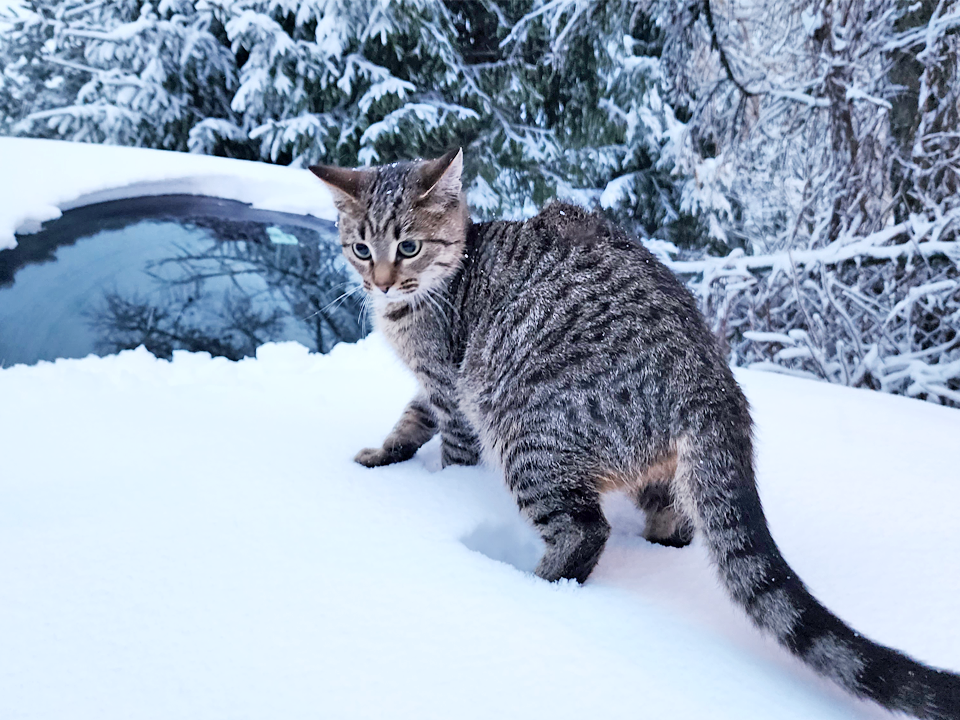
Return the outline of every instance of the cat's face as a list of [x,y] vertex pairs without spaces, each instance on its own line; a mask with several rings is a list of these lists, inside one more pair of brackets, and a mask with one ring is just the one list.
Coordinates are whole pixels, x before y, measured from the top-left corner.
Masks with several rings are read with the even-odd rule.
[[419,299],[441,284],[457,270],[462,260],[468,212],[461,188],[462,152],[454,151],[437,160],[402,163],[366,169],[347,169],[328,166],[316,166],[309,168],[330,188],[339,211],[339,232],[344,255],[359,272],[366,290],[377,304]]

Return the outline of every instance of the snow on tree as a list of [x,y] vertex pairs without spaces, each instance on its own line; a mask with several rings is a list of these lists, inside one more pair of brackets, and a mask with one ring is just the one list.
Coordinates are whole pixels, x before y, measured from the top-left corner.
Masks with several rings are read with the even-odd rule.
[[597,202],[620,220],[647,235],[667,237],[686,245],[699,240],[695,219],[678,211],[679,199],[670,167],[661,163],[661,148],[680,125],[660,94],[661,73],[659,56],[662,40],[654,18],[638,0],[553,0],[537,3],[515,21],[501,44],[509,52],[508,59],[540,52],[543,57],[535,72],[544,79],[526,100],[530,107],[541,97],[544,129],[549,131],[549,142],[539,161],[542,171],[552,182],[548,184],[551,196],[558,195],[589,205]]
[[18,121],[10,124],[15,132],[36,136],[185,150],[188,128],[209,115],[229,113],[229,94],[236,81],[229,52],[214,36],[223,30],[212,8],[198,10],[191,2],[165,0],[156,6],[128,0],[107,3],[43,2],[33,0],[25,4],[25,16],[13,23],[13,31],[5,34],[0,56],[4,61],[4,85],[0,90],[0,106]]
[[[393,3],[326,0],[254,2],[163,0],[156,4],[131,0],[110,3],[42,2],[33,0],[0,45],[8,82],[6,115],[18,118],[14,130],[26,134],[256,157],[278,162],[376,160],[393,145],[415,150],[420,145],[447,146],[478,116],[469,105],[473,97],[462,90],[455,74],[459,59],[450,39],[454,28],[443,4],[426,0]],[[37,93],[39,86],[58,90],[48,94]]]
[[924,1],[908,7],[894,0],[786,0],[776,3],[741,2],[734,7],[712,0],[662,3],[668,40],[664,52],[668,97],[691,118],[664,153],[686,177],[682,207],[703,217],[714,235],[741,248],[725,258],[673,264],[676,271],[693,273],[692,285],[716,331],[727,340],[734,362],[813,376],[850,385],[872,387],[960,406],[960,195],[960,125],[958,115],[960,5],[954,0]]
[[0,55],[5,67],[0,106],[9,129],[20,134],[213,153],[302,166],[317,161],[364,164],[437,154],[456,144],[469,144],[468,173],[472,205],[483,215],[524,215],[558,193],[590,203],[600,198],[651,233],[677,217],[669,170],[657,166],[659,145],[673,116],[657,95],[657,60],[643,36],[656,35],[654,26],[635,1],[581,3],[570,16],[570,3],[413,0],[278,0],[254,2],[247,0],[80,3],[76,0],[32,1],[10,32],[0,34]]

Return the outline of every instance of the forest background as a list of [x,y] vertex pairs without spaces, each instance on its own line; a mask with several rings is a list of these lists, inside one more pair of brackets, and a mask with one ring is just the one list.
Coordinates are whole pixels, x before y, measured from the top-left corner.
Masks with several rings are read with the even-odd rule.
[[733,363],[960,405],[960,0],[421,0],[118,0],[30,0],[0,12],[0,134],[149,147],[302,166],[318,162],[360,166],[438,154],[458,144],[465,148],[468,197],[477,218],[526,217],[554,196],[598,208],[631,229],[687,282]]

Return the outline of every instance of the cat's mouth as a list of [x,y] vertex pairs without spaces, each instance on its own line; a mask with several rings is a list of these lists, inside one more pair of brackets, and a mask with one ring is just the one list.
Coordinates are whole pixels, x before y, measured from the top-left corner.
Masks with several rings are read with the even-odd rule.
[[380,313],[387,312],[395,312],[397,308],[407,304],[414,311],[425,307],[433,316],[444,316],[448,315],[449,302],[421,284],[416,288],[408,290],[401,290],[397,288],[391,288],[385,293],[379,289],[369,293],[374,305]]
[[367,288],[368,294],[376,304],[391,304],[401,302],[416,303],[418,296],[424,295],[419,286],[405,289],[401,287],[391,287],[387,291],[377,288],[372,290]]
[[376,287],[368,282],[363,282],[367,293],[376,304],[381,305],[403,302],[409,303],[415,306],[428,301],[428,297],[435,288],[436,278],[421,276],[417,278],[408,278],[390,287],[385,292],[381,287]]
[[392,286],[384,290],[381,286],[374,287],[372,283],[364,279],[363,287],[367,294],[375,302],[385,302],[390,303],[402,300],[410,300],[412,295],[416,292],[419,286],[419,281],[412,279],[402,281],[399,285]]
[[373,289],[366,292],[373,298],[374,302],[382,302],[391,303],[404,301],[408,302],[413,299],[417,292],[416,290],[401,290],[397,288],[391,288],[385,292],[379,288]]

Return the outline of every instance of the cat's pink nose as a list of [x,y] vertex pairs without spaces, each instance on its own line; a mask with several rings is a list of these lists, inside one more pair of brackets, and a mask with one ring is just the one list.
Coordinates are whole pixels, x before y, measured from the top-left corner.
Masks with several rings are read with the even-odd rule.
[[392,283],[375,283],[375,284],[378,288],[382,290],[383,293],[387,293],[388,291],[392,285]]

